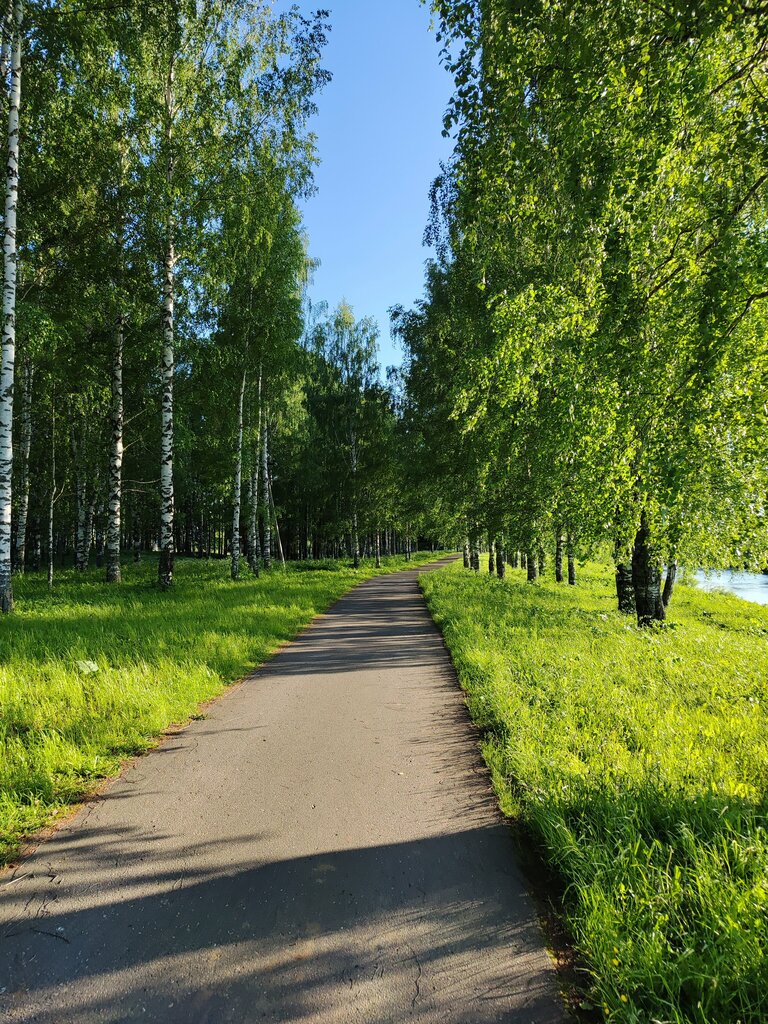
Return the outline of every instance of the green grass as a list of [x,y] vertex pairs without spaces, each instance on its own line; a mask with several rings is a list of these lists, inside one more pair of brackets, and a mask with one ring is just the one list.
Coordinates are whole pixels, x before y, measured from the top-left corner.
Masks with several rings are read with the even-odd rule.
[[[82,575],[70,571],[59,574],[52,595],[41,575],[29,575],[15,580],[16,612],[0,621],[0,864],[16,854],[20,840],[51,820],[101,779],[117,773],[122,759],[147,749],[170,724],[186,721],[198,707],[262,661],[356,583],[377,573],[370,562],[358,571],[336,562],[307,563],[282,571],[278,568],[256,580],[247,573],[238,584],[228,579],[229,562],[178,561],[174,590],[164,595],[154,586],[158,563],[149,558],[138,566],[126,565],[124,584],[108,588],[97,569]],[[384,572],[408,567],[403,558],[384,559]],[[409,566],[434,560],[438,555],[418,554]]]
[[564,908],[576,946],[592,971],[593,999],[603,1017],[624,1024],[663,1022],[707,1024],[766,1024],[768,1011],[768,610],[732,597],[679,587],[670,610],[672,628],[641,631],[616,611],[612,572],[602,566],[584,568],[577,589],[547,581],[532,586],[516,571],[504,582],[453,567],[421,578],[425,596],[450,649],[474,719],[485,731],[484,750],[504,812],[518,819],[564,884]]

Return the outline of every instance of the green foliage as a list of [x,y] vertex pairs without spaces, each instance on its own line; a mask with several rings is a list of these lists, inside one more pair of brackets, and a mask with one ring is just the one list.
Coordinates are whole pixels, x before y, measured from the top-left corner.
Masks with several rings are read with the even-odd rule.
[[[0,862],[13,856],[20,840],[78,800],[99,780],[115,773],[124,757],[146,750],[165,729],[188,719],[202,702],[218,695],[227,685],[262,662],[356,583],[378,574],[370,560],[359,571],[342,562],[309,563],[234,583],[228,578],[226,561],[179,560],[178,585],[168,594],[155,588],[156,562],[152,558],[137,566],[125,564],[123,586],[107,589],[98,573],[64,573],[51,595],[42,576],[31,573],[18,582],[18,614],[2,621],[0,633]],[[383,573],[405,568],[403,557],[384,559]],[[413,565],[423,564],[439,556],[425,553],[415,556]]]
[[[19,349],[34,365],[28,556],[46,531],[51,449],[55,449],[59,489],[55,529],[63,548],[71,550],[71,526],[80,513],[103,534],[110,448],[110,388],[116,323],[124,324],[125,457],[122,522],[148,546],[157,529],[159,506],[156,484],[160,428],[163,259],[171,237],[176,251],[175,325],[177,450],[176,501],[189,536],[191,519],[219,528],[232,472],[233,409],[244,370],[249,377],[248,411],[255,422],[256,385],[263,367],[264,393],[277,407],[296,367],[307,259],[297,203],[311,189],[316,144],[308,125],[317,93],[331,77],[320,63],[328,29],[326,11],[305,18],[295,7],[281,12],[243,0],[199,5],[188,0],[88,7],[74,0],[29,0],[24,27],[25,60],[19,236]],[[21,460],[17,449],[13,472],[19,481]]]
[[[674,8],[636,3],[523,2],[435,0],[445,63],[456,83],[445,126],[456,136],[455,154],[435,184],[429,237],[439,246],[423,306],[399,322],[412,357],[409,387],[414,420],[442,483],[430,486],[455,494],[465,532],[503,530],[520,547],[547,531],[567,531],[585,546],[606,539],[626,554],[644,516],[650,527],[653,560],[756,563],[767,557],[764,387],[767,369],[765,264],[768,253],[768,211],[761,128],[766,96],[765,29],[761,10],[737,2]],[[428,426],[437,417],[443,422],[433,440]]]
[[421,577],[430,608],[446,639],[475,721],[485,730],[484,751],[502,807],[529,828],[542,855],[564,880],[566,912],[576,943],[592,971],[594,997],[608,1019],[625,1024],[655,1021],[694,1024],[734,1021],[757,1024],[768,1017],[765,935],[768,906],[768,652],[768,610],[732,597],[681,587],[674,605],[674,628],[641,631],[615,610],[611,569],[593,564],[579,569],[582,586],[565,588],[552,583],[529,584],[515,571],[504,582],[451,569]]

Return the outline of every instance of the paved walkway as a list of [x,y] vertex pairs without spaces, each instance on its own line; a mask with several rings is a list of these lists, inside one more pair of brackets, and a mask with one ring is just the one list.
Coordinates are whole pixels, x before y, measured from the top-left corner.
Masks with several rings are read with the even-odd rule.
[[307,1022],[431,1022],[561,1024],[565,1016],[531,903],[515,866],[512,841],[500,821],[448,657],[418,590],[417,572],[409,571],[363,583],[252,677],[213,706],[209,715],[129,767],[105,795],[87,805],[11,875],[0,875],[0,1021],[78,1024],[154,1021],[170,1024],[247,1024],[262,1020]]

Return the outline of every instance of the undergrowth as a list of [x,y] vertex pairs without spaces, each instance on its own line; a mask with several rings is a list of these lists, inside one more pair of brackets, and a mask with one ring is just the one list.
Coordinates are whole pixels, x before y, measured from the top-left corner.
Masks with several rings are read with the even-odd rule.
[[604,1019],[627,1024],[766,1024],[768,1010],[768,609],[728,596],[679,587],[672,602],[670,627],[641,630],[616,610],[612,570],[597,565],[584,568],[577,588],[546,581],[531,586],[515,571],[504,582],[455,567],[421,577],[428,604],[447,641],[474,719],[484,729],[484,751],[503,810],[525,824],[546,860],[564,882],[565,912],[575,943],[592,971],[592,999]]
[[[116,774],[122,759],[145,750],[172,724],[186,721],[197,708],[262,661],[356,583],[377,573],[370,563],[357,571],[341,563],[306,563],[232,583],[227,561],[178,560],[174,589],[162,594],[156,587],[157,562],[153,559],[124,566],[124,583],[107,587],[99,570],[61,572],[50,595],[43,575],[33,574],[15,578],[16,612],[0,620],[0,864],[16,854],[20,840],[51,820],[101,779]],[[422,553],[407,564],[403,558],[384,559],[384,573],[432,561],[438,556]]]

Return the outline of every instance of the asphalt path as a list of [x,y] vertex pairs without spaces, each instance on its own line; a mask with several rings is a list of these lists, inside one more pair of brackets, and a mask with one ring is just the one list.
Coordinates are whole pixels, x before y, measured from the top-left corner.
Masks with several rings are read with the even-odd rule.
[[418,571],[407,571],[362,583],[259,670],[210,707],[207,715],[127,767],[119,779],[0,879],[0,1020],[9,1024],[128,1024],[150,1020],[170,1024],[245,1024],[266,1020],[309,1024],[423,1022],[562,1024],[566,1016],[535,912],[517,867],[512,839],[498,812],[448,655],[418,589]]

